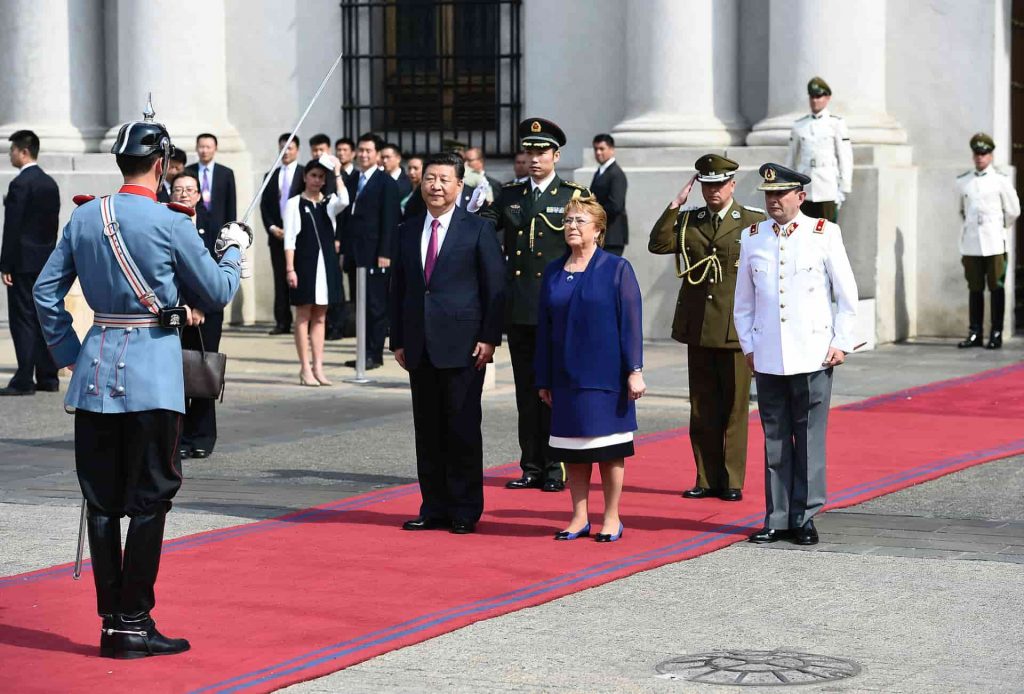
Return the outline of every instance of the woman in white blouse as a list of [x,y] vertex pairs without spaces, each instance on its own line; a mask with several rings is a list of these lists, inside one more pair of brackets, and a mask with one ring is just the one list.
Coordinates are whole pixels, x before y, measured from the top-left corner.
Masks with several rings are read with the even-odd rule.
[[[341,165],[339,160],[329,155],[324,155],[307,163],[303,174],[305,190],[287,201],[284,216],[284,246],[290,302],[296,308],[295,343],[300,363],[300,384],[306,386],[332,385],[323,371],[325,317],[328,305],[341,300],[342,277],[334,242],[336,216],[349,205],[348,192],[341,179]],[[321,191],[328,175],[336,176],[338,193],[325,197]]]

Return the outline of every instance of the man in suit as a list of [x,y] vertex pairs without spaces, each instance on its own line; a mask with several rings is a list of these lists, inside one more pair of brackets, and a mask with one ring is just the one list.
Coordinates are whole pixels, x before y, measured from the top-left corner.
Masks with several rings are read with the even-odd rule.
[[486,203],[492,204],[502,184],[496,179],[487,175],[485,169],[485,163],[483,150],[478,147],[471,147],[465,151],[465,162],[467,169],[467,183],[476,186],[481,181],[487,181],[487,190]]
[[[359,172],[349,197],[354,201],[344,212],[344,222],[339,231],[340,246],[346,268],[367,268],[366,297],[366,369],[375,369],[382,365],[384,342],[388,327],[388,291],[391,274],[390,269],[395,233],[401,217],[399,190],[394,179],[378,168],[379,152],[384,143],[374,132],[360,135],[356,150],[356,161]],[[355,360],[348,360],[345,365],[355,367]]]
[[529,179],[529,157],[526,151],[521,150],[516,152],[513,161],[513,170],[514,178],[507,183],[526,183]]
[[402,524],[405,531],[447,527],[455,534],[472,533],[483,509],[483,464],[481,396],[485,369],[502,337],[504,293],[504,261],[492,225],[455,205],[464,179],[464,163],[456,154],[446,153],[432,156],[426,163],[422,187],[427,213],[400,225],[393,267],[391,306],[391,348],[399,364],[409,372],[412,393],[418,476],[422,499],[419,516]]
[[354,160],[355,150],[355,143],[348,137],[343,137],[335,140],[335,155],[341,163],[342,167],[341,173],[343,180],[346,184],[355,170]]
[[560,148],[567,142],[564,133],[553,121],[531,117],[518,125],[522,147],[530,152],[530,181],[503,185],[494,204],[482,208],[479,215],[494,222],[508,261],[506,269],[506,303],[505,318],[516,391],[522,475],[505,486],[513,489],[540,488],[551,493],[564,490],[564,475],[560,461],[551,460],[548,455],[551,409],[538,398],[534,372],[538,304],[543,272],[546,266],[566,252],[562,221],[566,203],[575,197],[590,198],[591,194],[585,187],[561,179],[554,171],[560,156]]
[[387,143],[382,147],[381,154],[381,160],[384,170],[397,184],[401,200],[406,200],[412,191],[413,186],[409,177],[402,168],[402,159],[403,155],[399,147],[393,143]]
[[597,134],[592,141],[595,158],[599,166],[593,177],[590,189],[607,214],[607,228],[603,247],[605,251],[621,256],[629,240],[628,221],[626,211],[626,203],[627,181],[626,176],[615,160],[615,143],[611,134]]
[[218,145],[217,137],[210,133],[202,133],[196,139],[196,150],[199,162],[185,168],[200,182],[200,193],[203,204],[209,214],[211,228],[218,229],[237,218],[236,199],[236,186],[233,170],[214,161]]
[[[331,147],[331,139],[326,133],[318,133],[310,137],[309,143],[311,159],[319,159],[322,155],[330,153]],[[327,176],[322,192],[326,197],[337,192],[337,185],[333,176]]]
[[[746,461],[750,380],[751,375],[742,353],[733,319],[733,305],[742,230],[767,218],[762,210],[738,204],[734,199],[736,162],[714,154],[706,154],[695,162],[696,173],[657,221],[650,234],[649,251],[656,254],[676,254],[676,272],[681,281],[672,329],[672,338],[687,345],[689,387],[691,404],[690,435],[696,470],[696,485],[682,494],[685,499],[719,498],[726,501],[741,501]],[[705,205],[685,205],[694,181],[700,181]]]
[[284,236],[283,221],[284,210],[288,199],[301,193],[304,188],[303,176],[304,167],[296,161],[301,143],[297,136],[288,141],[288,133],[280,135],[277,147],[282,148],[287,143],[280,166],[273,172],[261,198],[260,209],[264,227],[267,231],[274,285],[274,311],[275,327],[269,331],[270,336],[291,333],[292,318],[287,281],[283,241]]
[[32,299],[33,286],[39,274],[56,245],[60,197],[57,183],[37,165],[40,142],[36,134],[28,130],[19,130],[10,135],[10,163],[20,171],[11,182],[4,200],[4,219],[0,267],[3,283],[7,287],[9,324],[17,362],[17,370],[6,387],[0,389],[0,395],[32,395],[37,390],[56,392],[59,388],[57,369],[46,346]]
[[172,153],[168,163],[168,171],[157,192],[157,201],[161,203],[166,203],[172,200],[171,182],[181,173],[184,171],[187,161],[185,151],[176,149]]

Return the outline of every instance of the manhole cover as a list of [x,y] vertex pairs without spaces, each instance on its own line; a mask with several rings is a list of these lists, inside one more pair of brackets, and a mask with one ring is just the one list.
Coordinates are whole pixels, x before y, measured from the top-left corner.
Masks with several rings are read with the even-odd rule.
[[661,663],[655,668],[663,678],[711,684],[745,686],[784,686],[830,682],[853,677],[860,673],[861,667],[852,660],[778,649],[769,651],[751,650],[725,650],[677,657]]

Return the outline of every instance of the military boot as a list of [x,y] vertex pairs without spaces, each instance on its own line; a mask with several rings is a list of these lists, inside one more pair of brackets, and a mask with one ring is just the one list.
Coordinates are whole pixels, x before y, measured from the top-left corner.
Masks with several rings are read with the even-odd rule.
[[1000,349],[1002,346],[1002,331],[1004,319],[1005,305],[1005,292],[1004,288],[997,288],[991,292],[991,330],[989,342],[984,346],[988,349]]
[[969,292],[969,320],[970,322],[969,333],[966,339],[957,344],[958,348],[983,347],[983,341],[984,292],[976,292]]
[[135,659],[156,656],[178,654],[190,650],[190,644],[186,639],[165,637],[157,629],[154,621],[148,612],[135,615],[120,615],[115,618],[112,627],[104,627],[104,634],[111,638],[110,645],[112,657],[116,659]]
[[100,642],[100,657],[113,657],[113,638],[107,631],[115,627],[115,615],[119,609],[121,582],[121,549],[120,522],[118,517],[103,515],[90,508],[87,515],[87,529],[91,562],[97,598],[97,610],[103,620]]

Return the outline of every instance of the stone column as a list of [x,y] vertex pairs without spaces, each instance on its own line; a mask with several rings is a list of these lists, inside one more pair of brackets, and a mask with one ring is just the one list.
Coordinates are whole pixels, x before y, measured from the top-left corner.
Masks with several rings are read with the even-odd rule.
[[629,0],[627,12],[627,117],[612,130],[618,145],[644,147],[688,146],[725,146],[742,143],[747,125],[738,110],[738,6],[735,0]]
[[31,129],[39,135],[43,153],[95,151],[106,129],[104,114],[104,59],[102,5],[101,0],[7,0],[2,4],[5,20],[0,23],[0,137],[6,150],[6,138],[17,129]]
[[841,0],[770,0],[769,101],[767,117],[755,125],[747,138],[748,145],[787,144],[793,120],[809,112],[806,84],[815,75],[821,76],[832,87],[833,95],[829,109],[846,120],[853,144],[904,144],[908,137],[898,122],[886,112],[886,0],[860,0],[856,2]]
[[114,123],[105,138],[104,147],[109,149],[122,122],[141,119],[147,96],[151,91],[158,122],[166,124],[174,143],[189,152],[193,151],[196,134],[209,131],[217,135],[220,153],[244,151],[244,145],[237,131],[229,122],[227,103],[225,18],[224,0],[179,0],[175,3],[131,0],[116,0],[116,17],[111,39],[114,52],[112,59],[116,92],[111,94],[111,109]]

